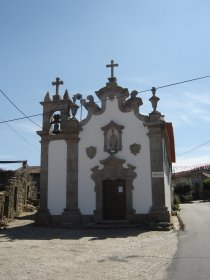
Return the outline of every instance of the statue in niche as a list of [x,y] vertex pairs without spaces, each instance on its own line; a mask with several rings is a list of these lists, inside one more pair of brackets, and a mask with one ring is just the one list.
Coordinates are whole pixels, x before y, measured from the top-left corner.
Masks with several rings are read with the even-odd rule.
[[111,153],[115,153],[117,151],[119,143],[118,139],[118,135],[116,135],[116,132],[113,128],[110,132],[111,136],[110,134],[109,143],[109,148]]
[[122,129],[125,127],[115,123],[114,121],[110,121],[107,125],[101,128],[104,132],[104,151],[109,153],[110,154],[116,154],[117,152],[122,150]]

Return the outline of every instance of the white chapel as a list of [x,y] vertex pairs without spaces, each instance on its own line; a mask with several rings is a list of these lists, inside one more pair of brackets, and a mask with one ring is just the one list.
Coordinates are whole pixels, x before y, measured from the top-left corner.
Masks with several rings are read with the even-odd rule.
[[[70,97],[67,89],[62,97],[59,88],[63,83],[58,77],[52,84],[56,87],[56,93],[52,97],[47,93],[42,103],[43,109],[43,123],[42,130],[37,132],[41,139],[41,167],[40,190],[40,208],[36,216],[36,225],[56,225],[71,226],[94,223],[110,223],[122,221],[129,223],[138,223],[142,221],[170,222],[172,198],[171,187],[171,176],[172,164],[175,160],[173,129],[172,124],[165,121],[164,116],[156,109],[159,99],[156,95],[156,88],[151,89],[151,113],[147,115],[142,115],[140,109],[143,104],[141,99],[136,91],[129,92],[128,88],[123,88],[117,84],[117,80],[114,74],[114,67],[119,66],[112,61],[107,67],[111,67],[111,76],[105,86],[95,92],[96,97],[90,95],[84,100],[80,94],[76,94]],[[87,112],[86,118],[80,121],[76,118],[79,102]]]

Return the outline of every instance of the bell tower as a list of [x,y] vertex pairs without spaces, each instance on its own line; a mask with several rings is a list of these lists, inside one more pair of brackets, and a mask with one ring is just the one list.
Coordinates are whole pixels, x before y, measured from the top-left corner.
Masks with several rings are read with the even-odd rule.
[[78,208],[78,147],[80,126],[78,121],[75,116],[79,107],[75,102],[78,97],[73,96],[73,102],[70,98],[67,89],[62,97],[59,92],[59,86],[64,84],[57,76],[56,80],[51,84],[57,89],[52,99],[48,91],[44,99],[44,101],[40,103],[43,107],[43,117],[42,130],[36,132],[41,138],[41,157],[40,192],[40,208],[36,215],[36,225],[46,225],[63,223],[62,225],[80,222],[80,211]]

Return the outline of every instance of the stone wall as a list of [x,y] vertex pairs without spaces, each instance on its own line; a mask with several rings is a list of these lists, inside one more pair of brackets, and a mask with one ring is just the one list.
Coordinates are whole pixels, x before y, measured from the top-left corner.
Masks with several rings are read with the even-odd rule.
[[5,192],[0,192],[0,223],[3,218],[4,210],[5,195]]
[[26,168],[22,168],[16,171],[8,171],[0,170],[0,189],[1,193],[5,193],[0,198],[0,214],[4,217],[11,219],[23,212],[28,200],[32,201],[37,198],[37,192],[31,177]]

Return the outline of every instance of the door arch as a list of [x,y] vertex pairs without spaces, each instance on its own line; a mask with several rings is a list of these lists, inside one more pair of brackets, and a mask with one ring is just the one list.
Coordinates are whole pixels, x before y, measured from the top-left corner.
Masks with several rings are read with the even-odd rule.
[[133,171],[137,168],[127,163],[128,168],[122,167],[126,160],[119,159],[112,155],[104,160],[99,162],[105,166],[101,169],[99,169],[99,165],[90,170],[92,171],[91,178],[95,181],[96,203],[96,208],[94,212],[94,217],[96,222],[101,222],[105,219],[108,219],[106,215],[104,215],[104,190],[103,192],[104,186],[104,181],[115,181],[115,184],[119,184],[119,182],[124,182],[125,200],[125,212],[124,216],[126,221],[133,221],[135,212],[133,208],[132,192],[133,188],[133,181],[137,175],[135,171]]

